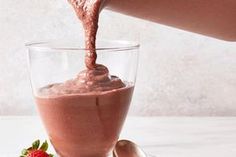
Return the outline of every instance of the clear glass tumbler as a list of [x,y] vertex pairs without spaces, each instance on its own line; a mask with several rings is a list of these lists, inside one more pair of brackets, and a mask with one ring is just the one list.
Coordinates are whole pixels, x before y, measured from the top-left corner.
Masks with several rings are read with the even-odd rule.
[[55,85],[59,86],[71,79],[76,78],[79,72],[85,69],[84,59],[85,53],[83,46],[83,42],[78,42],[59,41],[55,42],[45,42],[31,43],[27,44],[29,61],[29,68],[33,92],[39,113],[51,142],[59,157],[105,157],[109,156],[114,146],[117,141],[129,108],[135,83],[138,59],[138,55],[139,45],[128,41],[97,41],[97,55],[98,53],[97,63],[105,65],[109,70],[110,75],[118,76],[126,86],[120,89],[102,92],[82,93],[67,93],[58,95],[49,92],[46,89],[53,87]]

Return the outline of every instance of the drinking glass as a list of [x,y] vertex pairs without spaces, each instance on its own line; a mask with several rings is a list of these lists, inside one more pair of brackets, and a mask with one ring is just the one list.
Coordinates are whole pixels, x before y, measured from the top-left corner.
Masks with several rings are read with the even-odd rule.
[[98,54],[97,63],[105,65],[109,70],[110,75],[114,75],[120,78],[125,85],[125,87],[113,90],[100,92],[80,93],[72,93],[56,94],[55,90],[60,90],[52,88],[55,86],[63,86],[64,83],[74,79],[82,70],[86,69],[84,62],[85,50],[83,42],[77,41],[64,41],[40,42],[30,43],[26,45],[28,49],[29,67],[31,81],[34,97],[37,105],[38,111],[50,140],[58,156],[63,157],[106,157],[110,155],[113,148],[118,139],[129,108],[135,83],[138,60],[138,55],[139,45],[133,42],[127,41],[97,41],[97,53]]

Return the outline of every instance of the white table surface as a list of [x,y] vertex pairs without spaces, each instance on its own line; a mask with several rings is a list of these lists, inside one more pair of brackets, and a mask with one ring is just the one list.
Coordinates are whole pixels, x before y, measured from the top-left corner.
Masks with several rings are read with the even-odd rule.
[[[218,118],[214,117],[210,118],[191,118],[183,117],[179,118],[175,117],[170,118],[164,117],[145,117],[147,118],[139,117],[129,117],[122,132],[121,138],[129,139],[134,141],[141,146],[142,146],[145,151],[158,157],[236,157],[236,118]],[[43,140],[47,138],[42,125],[38,117],[0,117],[0,157],[17,157],[24,146],[28,146],[34,140],[39,138]]]

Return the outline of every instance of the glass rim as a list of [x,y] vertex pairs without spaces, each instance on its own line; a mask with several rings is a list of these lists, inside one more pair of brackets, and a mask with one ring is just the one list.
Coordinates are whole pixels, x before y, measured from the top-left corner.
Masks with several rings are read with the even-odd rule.
[[[50,41],[46,41],[32,42],[25,43],[25,45],[27,48],[31,48],[39,50],[50,50],[59,51],[63,50],[72,51],[84,51],[89,50],[83,47],[85,46],[66,46],[66,43],[74,44],[75,45],[79,43],[80,42],[77,42],[75,43],[61,40],[57,41],[58,40],[54,40]],[[124,51],[138,49],[140,46],[140,44],[134,41],[122,40],[98,40],[97,43],[100,42],[106,42],[112,44],[114,44],[114,46],[98,46],[96,49],[96,51]],[[60,41],[62,45],[60,46],[52,45],[54,44],[58,44]],[[74,41],[73,39],[72,41]],[[116,46],[117,45],[119,46]]]

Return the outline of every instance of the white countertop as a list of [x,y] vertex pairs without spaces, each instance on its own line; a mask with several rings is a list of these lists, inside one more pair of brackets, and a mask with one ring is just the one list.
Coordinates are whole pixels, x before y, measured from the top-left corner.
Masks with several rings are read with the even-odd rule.
[[[146,152],[158,157],[236,157],[236,118],[218,118],[214,117],[210,118],[193,118],[181,117],[179,118],[175,117],[171,118],[163,117],[129,117],[122,132],[121,138],[129,139],[134,141],[138,144],[143,147]],[[22,148],[29,145],[33,140],[38,139],[45,140],[47,137],[41,124],[37,117],[0,117],[0,157],[18,157]]]

